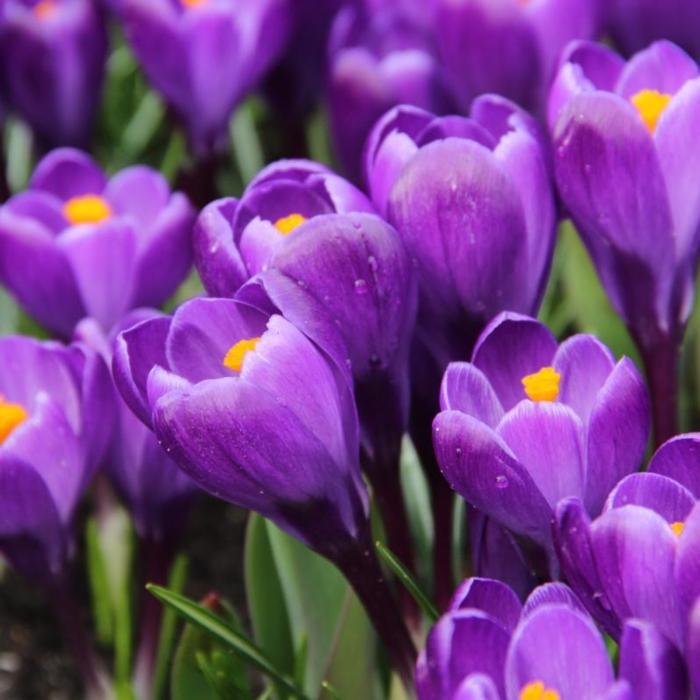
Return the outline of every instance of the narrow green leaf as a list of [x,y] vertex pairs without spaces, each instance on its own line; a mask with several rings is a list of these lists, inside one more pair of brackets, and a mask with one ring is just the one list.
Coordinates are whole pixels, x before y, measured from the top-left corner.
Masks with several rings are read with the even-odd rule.
[[113,610],[107,574],[100,544],[96,521],[93,516],[87,520],[86,531],[86,560],[88,572],[88,579],[91,595],[91,604],[96,636],[100,644],[107,645],[112,643],[114,634],[113,615]]
[[196,603],[179,594],[162,587],[149,583],[146,587],[154,596],[177,612],[184,619],[206,631],[224,644],[234,650],[260,671],[273,679],[288,692],[302,700],[309,700],[307,696],[296,686],[293,680],[287,675],[278,671],[259,648],[239,633],[228,623]]
[[342,700],[340,694],[336,690],[329,682],[324,680],[321,685],[322,688],[332,700]]
[[425,594],[420,588],[406,568],[394,554],[381,542],[377,541],[375,546],[381,558],[406,588],[429,619],[433,622],[437,620],[439,616],[438,610]]
[[5,140],[6,172],[7,184],[12,192],[18,192],[25,188],[33,168],[33,139],[31,131],[25,123],[13,117],[9,117],[6,121]]
[[265,160],[254,118],[257,105],[253,97],[239,107],[230,123],[229,129],[232,148],[232,154],[235,160],[242,178],[244,185],[251,181],[256,174],[265,166]]
[[[170,660],[174,644],[176,627],[176,616],[172,610],[168,609],[163,616],[159,638],[154,677],[153,698],[157,700],[163,695],[169,671]],[[183,555],[178,555],[171,569],[168,581],[169,589],[177,594],[181,593],[184,588],[187,579],[188,563],[187,558]]]

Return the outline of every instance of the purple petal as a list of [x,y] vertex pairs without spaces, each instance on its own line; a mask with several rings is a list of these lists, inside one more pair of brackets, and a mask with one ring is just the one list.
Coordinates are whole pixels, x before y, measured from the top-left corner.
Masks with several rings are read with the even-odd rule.
[[583,442],[583,427],[580,420],[570,408],[562,404],[551,402],[538,402],[523,400],[504,416],[496,431],[531,477],[539,491],[553,509],[562,498],[583,495],[585,480]]
[[547,605],[539,608],[522,621],[514,633],[510,644],[506,666],[507,698],[515,700],[520,696],[520,691],[529,683],[539,681],[559,693],[562,698],[575,698],[579,700],[598,700],[614,679],[613,670],[601,635],[588,616],[565,605]]
[[517,624],[520,617],[522,606],[518,598],[511,588],[500,581],[484,578],[476,578],[472,577],[464,581],[456,590],[450,602],[448,609],[452,611],[462,609],[473,608],[486,613],[493,619],[498,622],[509,632],[513,630]]
[[672,438],[661,445],[651,459],[648,468],[650,472],[658,473],[671,478],[683,485],[694,495],[696,499],[700,499],[700,433],[688,433]]
[[659,630],[677,643],[681,643],[679,602],[676,595],[673,569],[676,556],[676,536],[666,521],[653,511],[637,506],[631,505],[609,510],[594,522],[591,529],[591,538],[598,572],[603,589],[613,609],[620,619],[638,617],[649,620],[658,626]]
[[459,686],[450,700],[500,700],[498,689],[491,678],[483,674],[474,673],[467,677]]
[[590,335],[578,334],[564,341],[557,351],[553,363],[554,368],[561,374],[559,400],[573,409],[586,425],[600,391],[615,365],[612,355],[606,346],[594,337]]
[[502,439],[486,425],[471,417],[457,411],[442,411],[433,422],[433,440],[438,463],[443,474],[454,490],[464,497],[466,501],[514,531],[527,535],[540,542],[548,540],[551,509],[537,488],[531,476],[516,459]]
[[455,362],[449,364],[442,380],[440,392],[440,406],[442,410],[457,410],[472,416],[494,429],[503,417],[503,409],[498,398],[484,373],[471,363]]
[[676,587],[682,608],[683,619],[687,619],[693,605],[700,596],[700,503],[698,501],[685,521],[684,528],[678,540],[675,567],[675,575]]
[[26,190],[11,197],[4,205],[4,210],[17,217],[26,217],[37,221],[53,234],[59,234],[66,226],[66,221],[60,201],[54,195],[38,190]]
[[261,314],[232,300],[220,299],[196,298],[185,303],[177,310],[173,317],[166,346],[167,366],[191,382],[197,382],[211,378],[232,376],[231,371],[224,366],[224,358],[231,347],[241,340],[259,337],[265,332],[266,318]]
[[170,190],[164,177],[159,173],[145,166],[136,165],[125,169],[116,174],[109,182],[106,187],[103,195],[110,205],[115,214],[131,218],[137,229],[144,229],[152,225],[170,198]]
[[691,611],[689,618],[689,630],[687,651],[686,656],[688,660],[688,668],[690,672],[691,681],[696,693],[700,696],[700,666],[697,662],[700,657],[700,598],[695,603]]
[[52,151],[42,159],[35,169],[29,184],[31,189],[42,190],[53,194],[64,201],[77,196],[89,194],[101,194],[107,183],[105,176],[89,155],[81,151],[70,148],[60,148]]
[[426,646],[419,658],[416,669],[416,686],[420,700],[439,700],[452,697],[463,680],[474,673],[482,674],[492,679],[501,695],[503,691],[503,670],[509,638],[509,634],[501,625],[484,613],[473,610],[462,610],[449,613],[440,618],[429,634]]
[[522,618],[524,619],[543,606],[555,604],[555,605],[568,605],[571,609],[579,611],[585,614],[585,608],[580,600],[573,590],[564,584],[559,582],[550,582],[539,586],[530,594],[522,608]]
[[599,393],[590,417],[587,440],[588,444],[588,465],[585,502],[590,514],[598,514],[608,493],[620,478],[638,469],[645,451],[650,429],[650,412],[649,400],[645,383],[633,362],[626,357],[617,363]]
[[698,76],[698,66],[688,54],[671,42],[663,40],[654,43],[644,50],[636,54],[628,61],[619,78],[616,88],[616,92],[627,99],[644,89],[649,89],[664,93],[675,94],[685,82]]
[[134,229],[127,223],[117,219],[94,225],[74,226],[57,240],[70,265],[88,315],[94,318],[107,330],[118,321],[130,306],[136,280],[135,276],[137,239]]
[[619,677],[628,681],[637,700],[686,700],[688,696],[686,677],[683,661],[676,647],[650,623],[642,620],[629,620],[624,625],[620,648]]
[[631,474],[621,480],[610,493],[605,504],[605,511],[627,505],[635,505],[650,509],[657,513],[669,523],[681,522],[685,520],[693,507],[696,500],[686,488],[672,479],[659,474],[646,472]]
[[551,365],[557,348],[556,340],[547,327],[533,318],[513,313],[505,312],[494,318],[481,334],[474,349],[472,363],[483,372],[489,380],[500,400],[504,410],[508,411],[525,397],[522,378],[545,367]]
[[194,260],[197,271],[207,292],[212,296],[226,297],[233,296],[238,289],[248,278],[249,274],[233,240],[232,220],[239,201],[233,198],[223,198],[215,201],[206,206],[198,216],[193,233]]

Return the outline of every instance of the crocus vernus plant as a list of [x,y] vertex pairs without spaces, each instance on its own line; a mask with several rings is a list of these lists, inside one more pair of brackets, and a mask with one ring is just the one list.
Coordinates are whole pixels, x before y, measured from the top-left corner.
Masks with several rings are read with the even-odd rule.
[[352,583],[375,624],[399,673],[410,676],[415,651],[375,558],[369,529],[367,492],[360,474],[357,417],[351,389],[345,375],[304,334],[279,315],[267,316],[241,302],[227,299],[195,299],[184,304],[173,316],[147,320],[120,334],[115,350],[115,378],[124,398],[142,419],[153,426],[160,441],[172,458],[203,488],[218,497],[260,513],[335,563]]
[[70,565],[76,548],[72,527],[76,507],[103,455],[110,437],[112,406],[107,368],[99,356],[81,345],[64,346],[54,342],[42,342],[18,336],[0,338],[0,551],[5,559],[30,582],[41,587],[52,604],[89,689],[98,690],[102,684],[94,655],[80,622],[80,615],[72,587]]
[[637,54],[627,62],[603,46],[586,43],[574,44],[567,49],[550,95],[549,118],[553,136],[556,177],[561,197],[591,256],[611,302],[626,323],[644,358],[654,406],[655,442],[659,444],[676,433],[678,354],[694,298],[694,284],[700,238],[700,191],[697,187],[698,148],[695,133],[700,115],[700,81],[698,65],[677,46],[662,40]]
[[447,88],[443,70],[437,58],[434,38],[425,23],[402,7],[390,4],[368,12],[361,7],[347,6],[336,18],[330,38],[330,64],[325,95],[329,112],[329,126],[335,150],[345,173],[354,181],[360,181],[362,172],[362,151],[366,138],[377,119],[389,109],[398,104],[414,105],[439,114],[450,111],[454,103]]
[[419,700],[601,700],[644,698],[655,700],[687,697],[681,656],[653,626],[636,619],[626,623],[620,649],[620,662],[617,681],[601,634],[575,594],[562,583],[549,583],[535,589],[523,606],[508,586],[490,579],[475,578],[464,581],[458,589],[447,611],[431,630],[416,667],[416,682]]
[[476,96],[486,93],[496,93],[513,100],[532,111],[541,112],[545,104],[547,90],[562,49],[573,39],[593,39],[599,30],[599,3],[595,0],[436,0],[435,5],[435,24],[437,41],[452,90],[466,108]]
[[174,111],[187,133],[193,153],[200,158],[218,152],[226,142],[228,122],[239,100],[251,89],[279,56],[289,35],[291,3],[286,0],[118,0],[115,4],[129,42],[150,82]]
[[34,172],[27,190],[13,196],[0,209],[0,280],[27,311],[46,329],[61,337],[70,337],[75,326],[83,317],[90,316],[107,332],[130,309],[140,306],[158,306],[172,294],[188,272],[192,259],[190,237],[195,214],[186,197],[180,193],[172,193],[164,178],[146,166],[130,166],[108,179],[90,157],[76,149],[57,149],[41,160]]
[[321,214],[359,212],[374,212],[373,206],[361,191],[322,165],[308,160],[286,160],[271,164],[261,171],[248,186],[239,199],[228,197],[211,202],[200,214],[195,225],[193,236],[195,265],[207,292],[214,296],[232,296],[244,282],[256,273],[266,268],[270,257],[283,242],[309,219]]
[[98,108],[107,49],[107,36],[99,3],[92,0],[4,0],[0,5],[0,92],[4,93],[9,107],[14,110],[32,127],[40,151],[66,145],[84,147],[89,146],[93,119]]
[[591,335],[575,335],[560,345],[546,327],[530,317],[504,313],[494,319],[477,341],[470,363],[452,362],[445,371],[440,394],[441,409],[433,424],[434,445],[440,469],[451,486],[473,506],[514,532],[531,539],[550,550],[550,565],[556,570],[550,531],[555,507],[562,497],[578,496],[592,515],[598,515],[609,492],[621,478],[639,468],[649,434],[649,403],[644,382],[632,361],[625,357],[616,364],[609,350]]

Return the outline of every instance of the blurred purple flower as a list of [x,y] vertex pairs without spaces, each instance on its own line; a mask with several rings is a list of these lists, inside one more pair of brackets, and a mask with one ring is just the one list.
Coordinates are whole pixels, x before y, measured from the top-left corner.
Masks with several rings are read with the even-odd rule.
[[288,0],[117,0],[117,11],[122,21],[127,38],[149,81],[176,113],[187,132],[194,152],[200,157],[220,149],[226,139],[228,123],[239,100],[252,89],[279,56],[288,38],[291,19],[291,6]]
[[567,496],[579,496],[590,514],[598,515],[609,492],[622,477],[637,469],[644,454],[649,432],[649,405],[644,381],[632,362],[625,357],[616,364],[609,350],[591,335],[575,335],[560,345],[544,325],[528,317],[505,312],[494,319],[481,335],[475,347],[471,363],[450,363],[442,382],[440,401],[442,410],[433,424],[434,444],[439,465],[447,481],[466,501],[514,532],[526,536],[549,548],[551,540],[550,526],[557,503]]
[[655,408],[656,443],[675,434],[677,354],[694,298],[694,284],[700,241],[700,191],[696,185],[700,148],[696,146],[695,129],[700,117],[700,74],[697,63],[676,46],[663,40],[638,53],[626,63],[606,47],[583,42],[569,45],[550,94],[549,119],[554,139],[556,176],[562,200],[590,253],[603,284],[616,310],[621,314],[639,346],[647,366]]
[[460,98],[465,109],[475,97],[484,93],[498,93],[536,112],[541,111],[546,99],[546,93],[561,51],[572,39],[593,39],[597,35],[600,21],[598,0],[451,0],[435,0],[435,25],[438,44],[454,93]]
[[602,514],[591,522],[578,499],[568,499],[559,504],[556,515],[555,538],[563,573],[591,612],[612,635],[619,638],[622,622],[633,616],[649,621],[682,651],[691,647],[691,609],[700,595],[700,462],[700,434],[680,435],[662,445],[652,459],[647,472],[627,476],[610,493]]
[[329,52],[330,65],[327,86],[327,100],[332,141],[343,170],[354,182],[359,182],[362,174],[362,150],[369,132],[378,118],[393,106],[400,104],[414,105],[438,113],[450,111],[455,106],[446,85],[442,69],[438,60],[430,27],[406,7],[396,3],[369,9],[349,5],[337,15],[331,34]]
[[81,345],[64,346],[55,342],[43,342],[23,337],[8,336],[0,339],[0,551],[16,569],[36,583],[48,584],[62,577],[67,562],[73,553],[72,520],[77,505],[104,453],[111,435],[112,407],[107,367],[99,356]]
[[158,173],[144,166],[134,166],[121,171],[109,180],[86,154],[72,149],[57,149],[45,157],[36,168],[26,191],[14,196],[0,208],[0,279],[23,307],[44,327],[61,337],[69,337],[78,321],[87,316],[94,318],[106,333],[129,309],[140,306],[158,306],[172,294],[187,274],[191,263],[191,235],[194,213],[184,194],[171,192],[165,179]]
[[684,674],[681,656],[651,625],[635,620],[626,625],[622,641],[619,680],[615,681],[613,669],[602,636],[573,592],[561,583],[548,583],[534,590],[523,606],[508,587],[496,580],[473,578],[465,581],[457,591],[447,611],[432,629],[417,664],[416,679],[419,700],[631,700],[685,700]]
[[0,85],[9,103],[32,128],[42,150],[63,145],[86,147],[89,143],[92,123],[99,104],[107,46],[107,36],[99,4],[93,0],[4,0],[0,5]]
[[250,183],[240,199],[224,198],[211,203],[199,214],[194,231],[194,246],[195,264],[207,292],[213,296],[233,296],[240,286],[254,274],[266,268],[273,253],[289,236],[302,228],[306,220],[322,214],[375,211],[363,193],[322,165],[308,160],[283,160],[267,166]]

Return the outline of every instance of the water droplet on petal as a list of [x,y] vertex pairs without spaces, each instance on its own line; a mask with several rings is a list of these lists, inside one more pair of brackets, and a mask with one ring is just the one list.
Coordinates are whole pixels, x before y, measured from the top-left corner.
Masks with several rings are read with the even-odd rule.
[[354,283],[355,292],[358,294],[365,294],[367,291],[367,282],[363,279],[357,279]]
[[508,479],[504,475],[500,475],[496,477],[495,481],[496,487],[500,489],[504,489],[508,487]]

